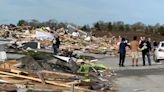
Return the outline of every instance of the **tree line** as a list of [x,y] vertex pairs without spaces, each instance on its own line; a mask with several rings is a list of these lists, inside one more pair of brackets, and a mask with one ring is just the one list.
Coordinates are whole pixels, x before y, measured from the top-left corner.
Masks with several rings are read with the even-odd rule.
[[23,20],[24,19],[20,20],[19,20],[17,24],[19,26],[28,26],[37,27],[48,26],[52,28],[59,28],[63,27],[66,28],[68,24],[70,24],[79,28],[84,31],[131,31],[136,32],[134,31],[139,31],[152,34],[157,34],[164,35],[164,25],[162,25],[158,23],[154,25],[147,25],[141,22],[137,22],[133,24],[127,24],[122,21],[112,22],[96,21],[98,22],[93,23],[92,27],[91,25],[87,25],[79,26],[75,24],[71,23],[59,22],[58,21],[53,19],[43,22],[41,22],[37,20],[33,19],[29,21]]
[[45,27],[56,28],[57,29],[62,27],[66,28],[66,27],[68,23],[60,22],[56,21],[58,20],[50,19],[51,20],[41,22],[35,19],[29,20],[29,21],[21,19],[21,20],[18,21],[17,26],[30,26],[35,28],[39,28],[44,26]]
[[129,31],[131,31],[136,32],[134,31],[139,31],[152,34],[157,34],[164,35],[164,25],[162,25],[158,23],[154,25],[147,25],[141,22],[137,22],[133,24],[125,24],[123,21],[111,22],[97,21],[99,22],[95,22],[92,27],[88,25],[85,25],[81,27],[82,30],[89,31],[117,31],[115,32],[120,31],[126,31],[124,32]]

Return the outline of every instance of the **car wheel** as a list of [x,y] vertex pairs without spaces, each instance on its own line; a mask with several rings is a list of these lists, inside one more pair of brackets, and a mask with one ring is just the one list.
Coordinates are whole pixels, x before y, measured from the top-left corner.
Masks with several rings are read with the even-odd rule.
[[154,60],[155,62],[159,62],[160,60],[156,58],[155,54],[154,56]]
[[156,58],[156,62],[159,62],[161,60],[157,59]]

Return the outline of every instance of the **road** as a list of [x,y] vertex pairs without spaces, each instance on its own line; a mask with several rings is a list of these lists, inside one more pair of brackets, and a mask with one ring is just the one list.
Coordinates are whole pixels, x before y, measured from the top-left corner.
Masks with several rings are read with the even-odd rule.
[[139,65],[137,68],[136,66],[134,67],[131,66],[132,62],[131,61],[131,57],[126,57],[125,63],[125,67],[120,67],[118,66],[118,62],[119,58],[116,56],[104,57],[100,58],[99,56],[99,60],[98,63],[102,63],[106,65],[110,68],[114,70],[115,71],[117,75],[113,78],[113,84],[119,92],[164,92],[164,61],[159,62],[161,63],[154,63],[156,62],[152,61],[152,66],[149,66],[147,61],[146,63],[148,64],[146,66],[142,66],[142,62],[141,55],[139,57]]

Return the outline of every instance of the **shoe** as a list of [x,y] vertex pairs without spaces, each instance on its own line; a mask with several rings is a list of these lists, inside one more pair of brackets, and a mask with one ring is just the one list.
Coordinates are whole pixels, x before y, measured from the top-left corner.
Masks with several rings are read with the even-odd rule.
[[144,64],[143,66],[145,66]]
[[125,67],[123,64],[122,67]]
[[148,65],[151,66],[151,64]]
[[137,64],[136,66],[138,66]]

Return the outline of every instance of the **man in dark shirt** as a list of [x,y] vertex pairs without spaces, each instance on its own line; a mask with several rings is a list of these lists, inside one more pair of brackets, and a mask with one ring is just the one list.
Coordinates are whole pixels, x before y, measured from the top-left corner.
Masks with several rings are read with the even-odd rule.
[[142,42],[141,40],[141,45],[140,43],[139,47],[142,51],[142,56],[143,62],[143,66],[145,66],[145,56],[147,56],[149,65],[151,65],[150,54],[149,52],[151,51],[151,45],[149,41],[148,41],[144,38]]
[[59,50],[60,41],[59,36],[53,39],[53,45],[54,55],[57,55]]
[[153,51],[155,51],[156,47],[157,49],[158,43],[156,41],[153,41]]
[[126,42],[125,43],[125,38],[122,38],[122,40],[119,46],[119,51],[120,55],[119,62],[119,66],[120,66],[124,67],[124,63],[126,54],[126,46],[128,46]]

